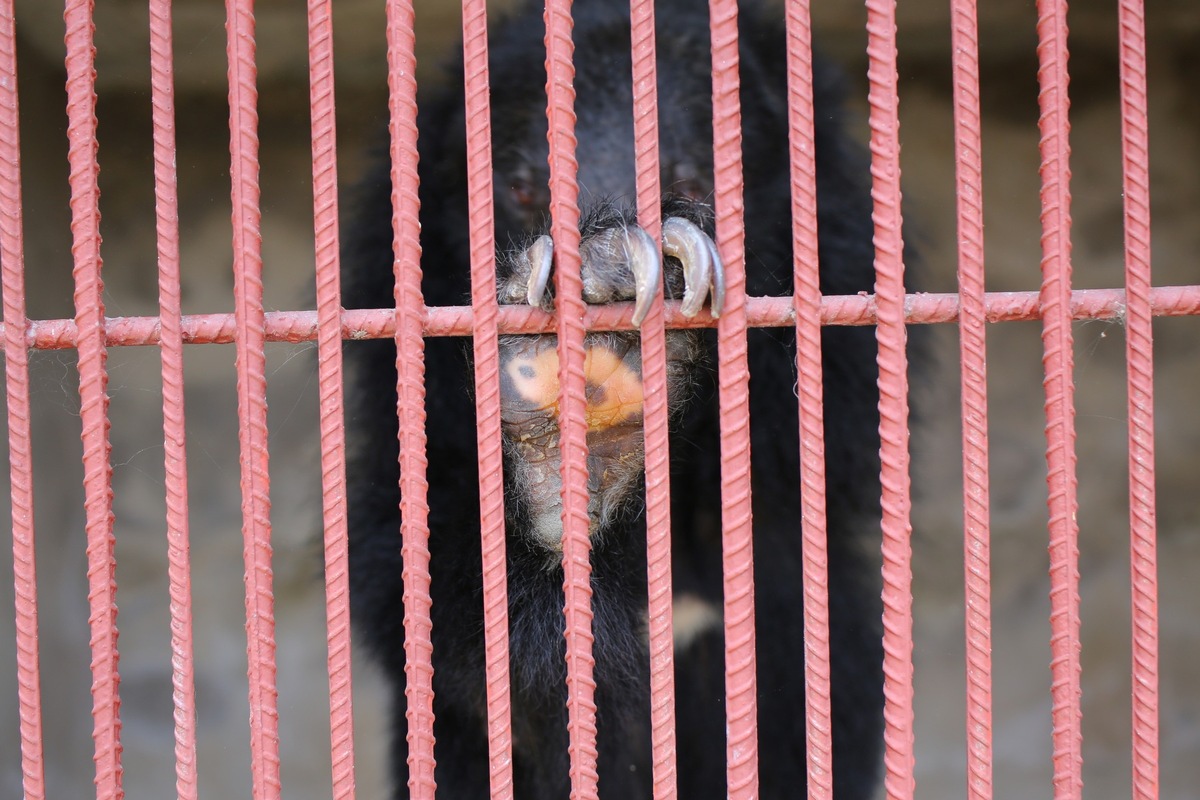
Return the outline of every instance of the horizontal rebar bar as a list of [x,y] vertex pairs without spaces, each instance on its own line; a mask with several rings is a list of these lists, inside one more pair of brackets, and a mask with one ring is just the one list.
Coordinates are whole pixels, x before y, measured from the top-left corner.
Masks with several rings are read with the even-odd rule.
[[[1074,290],[1071,295],[1071,315],[1073,320],[1122,320],[1127,298],[1123,289]],[[909,324],[957,323],[960,306],[957,293],[920,293],[905,296],[905,319]],[[876,321],[874,295],[822,297],[821,324],[842,326],[873,325]],[[1038,292],[992,292],[985,296],[986,321],[994,323],[1041,319]],[[314,342],[318,333],[316,311],[278,311],[266,313],[266,340],[273,342]],[[106,318],[106,346],[151,346],[160,344],[160,325],[156,316]],[[234,342],[235,323],[232,312],[183,316],[183,342],[190,344],[224,344]],[[351,340],[390,338],[394,335],[394,310],[388,309],[343,311],[343,339]],[[1150,291],[1153,316],[1175,317],[1200,315],[1200,285],[1155,287]],[[73,319],[30,320],[25,339],[29,348],[49,350],[74,348],[76,344],[76,329]],[[748,324],[752,327],[790,327],[794,325],[792,297],[747,297]],[[553,332],[553,315],[527,306],[501,306],[498,320],[500,333],[527,334]],[[426,307],[424,330],[426,336],[467,336],[472,332],[471,307]],[[588,307],[583,321],[589,330],[633,330],[631,302]],[[715,322],[704,310],[693,319],[683,317],[678,300],[666,303],[666,322],[669,328],[715,327]]]

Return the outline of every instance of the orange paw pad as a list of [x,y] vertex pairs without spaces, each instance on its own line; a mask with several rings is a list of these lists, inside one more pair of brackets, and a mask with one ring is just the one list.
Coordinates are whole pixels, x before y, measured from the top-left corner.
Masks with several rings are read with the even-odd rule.
[[[591,347],[586,352],[584,366],[586,397],[585,417],[589,431],[601,431],[637,420],[642,414],[644,398],[641,374],[624,362],[620,355],[603,347]],[[555,349],[546,349],[532,354],[514,357],[504,367],[518,397],[537,411],[548,411],[557,419],[559,390],[558,359]]]

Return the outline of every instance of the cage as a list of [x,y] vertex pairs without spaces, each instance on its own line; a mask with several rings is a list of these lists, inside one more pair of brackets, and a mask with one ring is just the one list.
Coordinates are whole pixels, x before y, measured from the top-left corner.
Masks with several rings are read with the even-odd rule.
[[[14,593],[6,597],[0,737],[0,792],[13,797],[377,797],[386,791],[384,689],[372,665],[352,653],[347,611],[340,355],[343,339],[392,335],[416,366],[423,339],[524,324],[514,314],[425,308],[411,289],[400,310],[342,311],[337,293],[338,185],[358,174],[375,120],[412,115],[415,85],[439,80],[433,66],[460,33],[478,58],[488,17],[507,5],[380,2],[258,2],[0,2],[0,220]],[[747,298],[723,318],[734,339],[749,326],[797,326],[801,342],[828,324],[878,326],[883,397],[886,797],[1036,796],[1191,797],[1200,699],[1191,676],[1200,640],[1193,618],[1195,415],[1195,202],[1193,10],[1125,0],[1104,7],[1047,0],[1032,5],[869,1],[864,7],[816,3],[778,3],[795,57],[796,187],[803,186],[808,38],[844,65],[861,111],[860,139],[872,149],[879,289],[875,296],[819,297],[803,283],[794,298]],[[755,797],[753,702],[753,639],[733,632],[725,657],[742,695],[730,694],[730,796]],[[818,605],[810,618],[809,792],[830,798]],[[711,2],[718,78],[736,82],[736,3]],[[922,243],[926,292],[903,293],[900,197]],[[910,388],[904,370],[904,325],[929,325],[935,365]],[[737,146],[725,156],[734,176],[717,187],[718,244],[736,248]],[[570,55],[555,46],[570,29],[570,2],[547,2],[554,86],[570,85]],[[433,732],[427,717],[414,730],[412,797],[432,797]],[[670,797],[676,764],[668,735],[655,742],[656,797]],[[574,738],[585,754],[594,735],[586,691],[572,693]],[[726,580],[726,611],[747,599],[735,547]],[[716,138],[737,139],[737,114],[717,102]],[[578,797],[598,796],[583,754],[572,775]],[[567,630],[579,664],[587,664],[584,622]],[[647,48],[651,3],[634,1],[633,14]],[[729,475],[743,482],[736,437],[727,444]],[[496,704],[498,764],[511,746]],[[669,662],[656,678],[655,698],[669,698]],[[669,701],[656,703],[658,730],[670,731]],[[614,323],[594,310],[571,327]],[[920,410],[909,447],[908,393]],[[397,241],[416,245],[411,216]],[[650,634],[669,652],[670,626]],[[315,273],[316,304],[302,299]],[[421,524],[405,532],[420,551]],[[410,618],[423,625],[419,591]]]

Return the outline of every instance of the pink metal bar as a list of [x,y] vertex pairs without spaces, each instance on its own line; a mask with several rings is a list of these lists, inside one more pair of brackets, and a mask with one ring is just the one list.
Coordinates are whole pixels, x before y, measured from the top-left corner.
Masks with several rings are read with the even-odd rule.
[[[1119,323],[1125,319],[1127,302],[1124,289],[1072,290],[1069,310],[1073,320],[1103,320]],[[821,297],[820,319],[822,325],[854,326],[875,325],[877,320],[875,297],[871,295]],[[992,292],[984,296],[985,319],[988,323],[1039,320],[1043,310],[1037,292]],[[907,294],[904,304],[906,324],[953,323],[959,320],[960,299],[957,293]],[[157,317],[107,317],[105,333],[105,346],[154,346],[161,343]],[[269,312],[265,313],[267,342],[303,342],[317,339],[318,315],[313,311]],[[228,344],[234,341],[236,327],[234,314],[184,315],[182,332],[184,344]],[[376,338],[391,338],[396,330],[393,309],[353,310],[342,313],[342,337],[354,341]],[[1151,314],[1157,317],[1200,316],[1200,286],[1154,286],[1150,292]],[[23,341],[28,348],[50,350],[75,348],[78,337],[74,319],[28,320]],[[470,307],[425,307],[423,314],[423,331],[426,336],[471,336],[474,315]],[[791,297],[746,297],[747,322],[750,327],[794,327],[795,311]],[[554,332],[554,316],[535,308],[516,305],[500,307],[497,315],[500,334],[533,334]],[[602,306],[585,306],[584,323],[587,330],[633,330],[631,302]],[[664,302],[666,326],[675,329],[715,327],[716,323],[704,309],[694,319],[682,316],[679,300]]]
[[38,629],[28,353],[23,330],[27,322],[25,300],[24,261],[15,29],[13,0],[5,0],[0,3],[0,265],[3,289],[4,344],[14,583],[17,683],[21,744],[22,787],[26,800],[45,800]]
[[967,689],[967,800],[992,800],[992,692],[990,570],[990,538],[983,225],[981,135],[976,1],[955,0],[952,10],[952,42],[954,73],[956,184],[959,253],[958,277],[961,312],[959,316],[963,474],[966,671]]
[[[573,797],[597,797],[582,401],[582,333],[588,329],[631,329],[629,304],[586,308],[580,298],[569,0],[550,0],[546,24],[558,316],[525,307],[497,308],[495,294],[484,0],[463,0],[472,207],[472,307],[426,308],[420,298],[411,2],[390,2],[388,16],[397,290],[395,309],[341,312],[337,248],[330,0],[309,0],[318,311],[264,313],[261,286],[253,0],[228,0],[236,313],[182,317],[180,303],[169,0],[150,0],[156,184],[159,236],[160,317],[109,318],[103,314],[91,0],[67,0],[66,21],[76,318],[28,321],[24,301],[13,0],[0,0],[0,214],[23,792],[43,798],[27,349],[79,348],[88,547],[96,796],[122,798],[113,518],[106,393],[106,346],[162,345],[177,796],[196,798],[193,667],[181,346],[186,343],[237,343],[254,797],[280,797],[269,526],[264,342],[318,340],[334,796],[354,797],[346,557],[340,339],[396,337],[400,425],[410,788],[413,797],[432,798],[434,791],[422,336],[475,335],[492,794],[512,797],[502,482],[500,479],[496,337],[500,333],[558,333],[562,366],[564,541]],[[654,302],[642,341],[648,397],[646,463],[655,798],[675,797],[668,473],[662,327],[720,327],[730,797],[757,793],[746,327],[796,325],[801,419],[809,798],[832,798],[819,325],[878,325],[883,447],[888,797],[912,798],[911,554],[904,323],[960,323],[963,407],[969,798],[992,797],[988,475],[985,322],[1039,319],[1044,324],[1047,459],[1049,462],[1056,798],[1082,797],[1080,644],[1071,319],[1114,319],[1127,325],[1133,656],[1134,797],[1154,798],[1159,790],[1152,316],[1200,315],[1200,286],[1151,287],[1143,4],[1121,0],[1122,131],[1125,158],[1126,289],[1071,291],[1066,2],[1039,0],[1043,286],[1039,292],[983,293],[977,34],[974,0],[953,0],[956,160],[958,169],[959,293],[904,295],[893,2],[869,0],[872,153],[879,295],[821,298],[816,274],[810,27],[806,0],[788,4],[796,294],[791,298],[745,298],[735,2],[711,0],[719,241],[729,274],[727,310],[719,324],[706,315],[685,320],[675,303]],[[640,224],[657,237],[660,226],[652,3],[631,0]]]
[[485,663],[487,690],[491,798],[502,800],[513,798],[512,747],[505,522],[501,428],[494,223],[486,0],[464,0],[463,19],[469,208],[471,213],[470,227],[474,354],[484,610]]
[[1133,797],[1137,800],[1157,800],[1159,779],[1159,724],[1156,519],[1154,467],[1153,362],[1151,290],[1149,170],[1146,80],[1146,44],[1143,6],[1136,0],[1121,0],[1120,13],[1121,90],[1126,242],[1126,339],[1128,394],[1132,613],[1132,751]]
[[1042,190],[1042,281],[1041,298],[1049,505],[1054,784],[1055,800],[1079,800],[1082,795],[1082,730],[1081,711],[1080,610],[1078,558],[1077,490],[1074,416],[1073,353],[1070,302],[1071,267],[1068,117],[1067,28],[1065,1],[1038,0],[1040,142]]
[[820,315],[821,298],[818,251],[817,204],[810,7],[806,0],[789,4],[787,13],[789,112],[792,197],[794,304],[796,324],[801,474],[802,549],[804,596],[805,680],[807,779],[808,800],[833,800],[831,679],[823,386]]
[[[674,800],[677,796],[673,627],[673,607],[670,496],[665,335],[662,296],[655,297],[641,328],[641,349],[645,395],[644,438],[645,462],[650,699],[653,791],[655,800]],[[661,202],[655,25],[653,0],[630,0],[635,169],[639,225],[657,241],[661,233]]]
[[400,456],[401,528],[403,568],[409,789],[412,800],[432,800],[435,791],[430,580],[429,574],[426,430],[424,374],[423,307],[421,287],[417,161],[416,94],[413,24],[414,18],[411,0],[394,0],[387,5],[387,29],[389,77],[389,122],[393,219],[395,288],[394,303]]
[[548,0],[545,11],[548,133],[549,145],[551,232],[555,245],[555,280],[560,392],[560,444],[562,456],[563,550],[570,770],[572,800],[595,800],[598,796],[594,670],[589,553],[591,544],[588,540],[584,352],[584,308],[580,273],[578,196],[574,101],[574,79],[571,0]]
[[164,456],[167,513],[168,571],[172,641],[172,676],[175,731],[176,787],[178,800],[196,800],[198,793],[196,762],[196,716],[186,453],[185,412],[177,185],[171,6],[169,0],[155,0],[150,5],[150,43],[156,203],[163,400]]
[[254,22],[252,0],[227,0],[227,47],[230,119],[231,179],[239,436],[245,574],[251,761],[255,800],[273,800],[281,794],[271,555],[271,540],[267,429],[262,270]]
[[912,800],[915,792],[913,718],[911,497],[910,493],[904,274],[899,149],[898,83],[894,0],[867,0],[869,112],[876,279],[878,362],[879,368],[883,554],[883,622],[885,722],[885,787],[889,800]]
[[316,289],[319,321],[318,344],[322,494],[326,596],[327,660],[329,679],[331,750],[333,796],[339,800],[351,800],[355,797],[350,616],[343,381],[337,175],[331,0],[308,0],[308,22],[312,140]]
[[94,73],[92,5],[88,0],[69,0],[65,10],[67,58],[68,127],[75,296],[80,386],[88,569],[95,775],[97,798],[123,798],[119,705],[119,683],[115,595],[116,591],[107,382],[99,224],[99,202]]
[[728,797],[732,800],[758,797],[757,707],[750,463],[749,384],[745,282],[744,220],[739,63],[736,0],[709,0],[712,61],[715,207],[717,220],[717,241],[726,273],[726,299],[718,327],[723,567]]

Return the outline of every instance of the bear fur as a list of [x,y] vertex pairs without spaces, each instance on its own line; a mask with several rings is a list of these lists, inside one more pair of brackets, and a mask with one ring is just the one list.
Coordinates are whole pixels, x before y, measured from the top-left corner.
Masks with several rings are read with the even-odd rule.
[[[835,797],[866,800],[878,784],[882,747],[882,659],[877,555],[880,508],[877,366],[873,328],[823,329]],[[425,352],[437,780],[439,796],[463,800],[488,797],[478,479],[469,341],[431,336]],[[789,328],[750,330],[752,500],[755,564],[760,785],[762,798],[804,797],[805,777],[803,594],[795,336]],[[391,684],[394,798],[408,798],[394,345],[385,340],[350,344],[350,552],[353,622]],[[606,799],[651,798],[644,497],[638,490],[593,542],[592,571],[600,793]],[[514,792],[522,800],[556,800],[569,796],[561,568],[529,534],[519,486],[506,477]],[[793,290],[784,30],[777,13],[743,1],[739,16],[747,293],[786,296]],[[498,278],[504,280],[533,236],[548,231],[544,48],[541,3],[532,3],[492,27],[489,36]],[[574,19],[580,205],[588,231],[632,222],[635,211],[628,1],[575,0]],[[704,356],[692,365],[688,397],[672,397],[671,455],[673,582],[678,613],[709,622],[722,606],[720,481],[715,331],[692,334]],[[690,216],[711,235],[712,139],[711,65],[707,5],[693,0],[658,0],[656,10],[664,215]],[[442,87],[421,96],[419,109],[422,288],[429,306],[470,303],[462,66],[456,65]],[[838,75],[819,60],[814,66],[820,275],[824,294],[853,294],[874,289],[868,159],[845,129]],[[726,797],[723,638],[719,617],[676,643],[678,789],[683,800]],[[346,308],[391,307],[393,298],[391,205],[387,159],[381,158],[360,192],[344,255]]]

